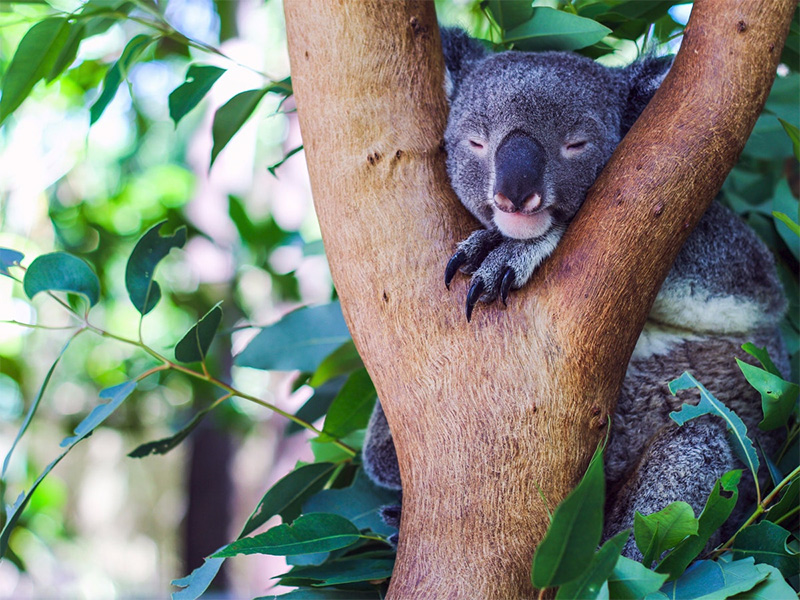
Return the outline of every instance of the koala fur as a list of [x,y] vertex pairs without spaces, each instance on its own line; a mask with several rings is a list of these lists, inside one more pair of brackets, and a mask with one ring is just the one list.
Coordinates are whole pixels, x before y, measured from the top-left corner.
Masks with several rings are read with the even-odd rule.
[[[551,254],[602,168],[664,79],[672,61],[647,57],[625,68],[607,68],[587,58],[567,52],[526,53],[513,51],[491,54],[460,30],[442,29],[450,112],[445,137],[448,173],[455,193],[483,226],[461,243],[446,269],[447,284],[460,271],[472,277],[467,299],[467,319],[478,301],[490,303],[525,284],[537,267]],[[747,384],[733,357],[755,363],[739,347],[747,341],[766,347],[778,368],[788,373],[788,358],[776,328],[787,306],[771,254],[750,228],[726,208],[715,201],[684,245],[658,295],[630,361],[613,421],[604,463],[608,485],[605,538],[632,526],[635,510],[648,515],[677,500],[688,501],[698,516],[717,479],[730,469],[743,467],[731,453],[722,420],[706,416],[679,427],[667,416],[685,402],[697,402],[697,394],[686,390],[673,397],[666,383],[688,370],[743,420],[767,453],[776,448],[776,441],[755,427],[761,418],[760,395]],[[401,487],[396,455],[386,419],[378,403],[369,425],[363,452],[365,470],[375,482],[395,490]],[[753,498],[744,478],[738,506],[748,507]],[[623,553],[628,557],[641,558],[631,535]]]

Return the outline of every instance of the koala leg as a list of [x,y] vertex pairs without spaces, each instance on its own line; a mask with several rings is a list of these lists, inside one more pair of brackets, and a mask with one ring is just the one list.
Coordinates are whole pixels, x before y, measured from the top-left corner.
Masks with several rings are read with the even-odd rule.
[[369,422],[362,450],[362,457],[364,469],[371,480],[382,487],[394,490],[401,490],[401,484],[399,466],[391,432],[380,402],[377,402]]
[[[674,501],[684,501],[691,505],[696,516],[700,515],[717,479],[726,472],[735,467],[734,457],[728,445],[725,427],[721,420],[710,416],[704,416],[679,426],[673,423],[663,427],[652,437],[632,475],[607,499],[604,538],[608,538],[625,529],[633,527],[634,515],[637,511],[645,515],[659,511]],[[632,533],[622,552],[627,557],[637,560],[643,559]],[[713,537],[710,543],[717,545]]]

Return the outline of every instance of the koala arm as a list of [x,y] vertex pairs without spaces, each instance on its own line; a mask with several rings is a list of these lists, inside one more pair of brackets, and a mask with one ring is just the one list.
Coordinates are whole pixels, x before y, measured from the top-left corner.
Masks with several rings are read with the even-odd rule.
[[401,484],[399,466],[391,432],[379,400],[376,404],[369,422],[362,450],[362,457],[364,469],[372,481],[383,487],[394,490],[401,490]]

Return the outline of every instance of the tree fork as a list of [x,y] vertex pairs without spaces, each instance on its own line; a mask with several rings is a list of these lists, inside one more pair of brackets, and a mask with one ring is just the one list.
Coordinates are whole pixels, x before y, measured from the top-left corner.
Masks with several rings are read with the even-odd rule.
[[290,0],[285,6],[292,76],[317,211],[334,280],[350,330],[377,389],[393,431],[404,488],[400,547],[390,590],[390,598],[530,598],[529,561],[549,522],[536,484],[554,507],[577,482],[605,429],[631,353],[654,298],[682,244],[711,201],[741,151],[768,94],[795,6],[793,0],[697,0],[678,57],[659,92],[614,154],[555,253],[508,305],[477,306],[471,324],[463,318],[467,281],[461,276],[447,292],[443,283],[443,268],[458,242],[477,226],[447,184],[442,140],[447,111],[443,88],[443,63],[433,2],[421,1],[339,0]]

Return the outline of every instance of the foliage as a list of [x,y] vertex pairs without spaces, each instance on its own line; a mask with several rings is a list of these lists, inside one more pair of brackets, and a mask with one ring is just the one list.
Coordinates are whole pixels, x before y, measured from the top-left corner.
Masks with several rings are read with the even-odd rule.
[[[11,534],[52,469],[127,401],[166,384],[168,373],[215,390],[215,399],[180,422],[169,436],[139,445],[128,454],[135,458],[167,453],[179,445],[210,415],[230,407],[234,398],[271,410],[291,421],[285,435],[304,430],[312,435],[314,461],[300,464],[266,491],[235,541],[210,554],[202,566],[175,582],[175,599],[194,599],[206,592],[228,557],[254,553],[285,555],[291,568],[277,578],[280,584],[302,588],[284,597],[382,598],[395,561],[391,537],[397,532],[380,518],[380,508],[400,502],[396,494],[376,487],[364,476],[359,457],[360,443],[377,394],[348,334],[338,302],[298,309],[260,331],[235,358],[237,365],[272,371],[300,371],[294,387],[309,386],[314,394],[294,415],[232,384],[221,365],[230,358],[228,315],[248,312],[235,298],[214,303],[201,295],[182,299],[154,278],[172,251],[204,236],[197,228],[164,226],[188,221],[180,210],[172,210],[168,191],[183,171],[159,166],[138,174],[132,160],[121,171],[129,171],[109,202],[119,207],[144,198],[143,187],[164,195],[131,232],[147,229],[129,252],[129,240],[117,241],[109,211],[84,202],[73,208],[52,200],[51,221],[65,252],[40,254],[25,267],[21,251],[0,248],[0,274],[17,281],[26,296],[56,302],[70,318],[69,338],[43,378],[4,460],[0,492],[6,493],[12,456],[35,418],[55,370],[80,337],[92,336],[132,348],[144,359],[126,362],[115,374],[116,381],[98,393],[102,400],[62,443],[63,449],[0,518],[0,552],[16,560]],[[629,531],[600,543],[605,492],[601,449],[596,453],[582,482],[553,513],[550,530],[533,557],[532,583],[539,588],[558,588],[556,597],[671,598],[776,598],[793,592],[786,582],[797,576],[797,503],[800,478],[796,460],[800,426],[797,421],[798,314],[797,167],[798,121],[796,110],[798,35],[796,22],[782,59],[791,72],[778,79],[740,161],[724,185],[721,199],[746,218],[774,251],[791,305],[783,330],[792,355],[793,373],[785,380],[762,348],[745,347],[764,368],[739,363],[745,376],[762,395],[763,429],[786,429],[787,439],[777,456],[759,458],[743,422],[688,373],[673,381],[671,390],[698,387],[702,399],[696,406],[686,405],[672,417],[679,423],[705,413],[725,419],[740,455],[757,483],[761,463],[771,470],[773,487],[759,490],[759,501],[736,535],[706,556],[702,550],[736,506],[740,471],[720,477],[699,517],[685,503],[676,503],[653,515],[637,515],[633,534],[645,557],[642,563],[620,556]],[[181,61],[182,81],[161,101],[177,131],[230,71],[209,62],[209,58],[231,61],[214,46],[189,38],[171,26],[160,5],[144,0],[134,2],[89,0],[70,13],[42,6],[5,66],[0,103],[0,123],[11,128],[24,103],[48,93],[39,82],[78,88],[78,103],[93,127],[100,122],[137,67],[158,61],[168,47]],[[615,65],[637,53],[676,42],[684,27],[674,16],[675,1],[585,0],[541,2],[487,0],[470,4],[460,16],[472,18],[472,31],[494,47],[526,50],[571,49]],[[262,264],[281,298],[297,300],[297,280],[271,267],[267,259],[276,248],[300,244],[308,254],[316,250],[270,218],[257,222],[240,197],[229,197],[228,215],[246,250],[240,260]],[[261,73],[261,83],[238,90],[215,110],[208,136],[209,170],[268,96],[291,97],[291,79],[273,79]],[[165,333],[174,347],[174,361],[145,339],[143,323],[185,302],[192,305],[193,320]],[[125,46],[115,61],[76,60],[85,42],[122,23],[137,26],[125,31]],[[137,333],[97,324],[121,285],[136,313]],[[300,146],[286,152],[269,169],[272,175]],[[86,248],[87,231],[104,241]],[[282,522],[256,533],[277,517]],[[113,261],[125,263],[124,277]],[[137,106],[136,123],[146,122]]]

